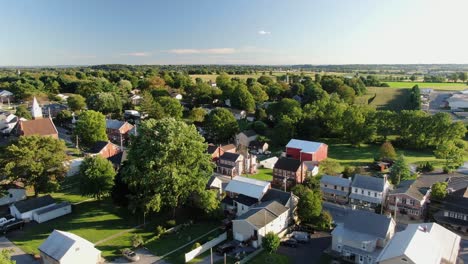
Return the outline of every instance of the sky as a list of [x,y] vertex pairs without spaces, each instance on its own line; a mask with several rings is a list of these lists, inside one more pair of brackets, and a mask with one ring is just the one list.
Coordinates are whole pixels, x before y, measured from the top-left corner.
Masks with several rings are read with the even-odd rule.
[[468,1],[464,0],[237,0],[83,0],[76,1],[57,0],[0,0],[0,66],[84,65],[109,64],[268,64],[393,64],[468,63],[468,22],[467,18]]

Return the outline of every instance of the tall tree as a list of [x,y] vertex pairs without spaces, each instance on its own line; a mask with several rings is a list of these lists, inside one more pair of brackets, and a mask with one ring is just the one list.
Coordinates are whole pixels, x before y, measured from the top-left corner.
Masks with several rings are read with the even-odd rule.
[[34,188],[34,193],[36,196],[40,193],[48,192],[57,190],[60,183],[64,178],[66,169],[64,163],[66,158],[65,149],[65,145],[63,141],[51,137],[31,136],[20,137],[17,142],[6,147],[2,160],[0,161],[3,172],[9,179],[23,182],[26,186],[30,186]]
[[88,107],[93,110],[101,112],[105,114],[115,113],[119,114],[122,110],[122,101],[119,95],[115,93],[111,92],[100,92],[88,97],[87,102]]
[[127,165],[122,173],[124,180],[137,195],[133,197],[132,203],[140,206],[144,213],[151,211],[159,211],[162,206],[174,209],[174,214],[177,207],[186,203],[193,193],[197,193],[202,191],[213,170],[210,156],[206,152],[207,145],[194,126],[189,126],[184,122],[169,118],[160,120],[151,119],[142,123],[139,128],[138,136],[133,139],[128,154]]
[[447,193],[447,182],[437,182],[433,184],[431,188],[431,198],[440,201],[445,198],[445,197]]
[[391,142],[387,141],[381,145],[381,146],[379,150],[379,158],[382,160],[394,160],[397,156],[396,152]]
[[21,105],[16,108],[16,110],[15,115],[21,118],[30,119],[28,120],[32,119],[32,117],[31,112],[23,105]]
[[79,178],[80,176],[79,185],[80,193],[85,196],[90,196],[99,200],[104,196],[109,194],[114,184],[114,180],[116,173],[112,163],[108,160],[98,155],[97,156],[85,158],[79,169]]
[[394,164],[391,166],[390,171],[390,178],[393,184],[398,185],[401,181],[411,179],[411,173],[409,169],[409,167],[405,159],[404,155],[399,155],[396,160]]
[[96,142],[101,141],[107,141],[108,139],[106,132],[106,125],[105,116],[98,112],[91,110],[87,110],[80,114],[75,127],[74,134],[78,139],[79,145],[85,149],[92,147]]
[[84,97],[78,94],[74,95],[72,95],[67,98],[67,103],[71,111],[79,111],[85,108],[86,106],[86,102]]
[[464,160],[465,147],[463,142],[446,141],[438,145],[434,153],[437,158],[445,159],[445,163],[443,168],[445,172],[451,172],[455,170],[463,164]]
[[297,206],[297,213],[299,218],[301,222],[308,223],[313,223],[320,214],[322,210],[322,206],[321,199],[322,199],[320,190],[315,192],[306,187],[302,185],[296,185],[292,190],[295,195],[300,199]]
[[210,112],[206,119],[205,129],[209,138],[218,143],[226,142],[233,138],[236,133],[238,132],[239,128],[238,124],[233,114],[228,110],[224,108],[216,108]]
[[234,90],[233,95],[232,93],[231,100],[232,106],[237,108],[246,110],[248,112],[254,112],[255,108],[255,101],[252,95],[244,84],[238,84]]

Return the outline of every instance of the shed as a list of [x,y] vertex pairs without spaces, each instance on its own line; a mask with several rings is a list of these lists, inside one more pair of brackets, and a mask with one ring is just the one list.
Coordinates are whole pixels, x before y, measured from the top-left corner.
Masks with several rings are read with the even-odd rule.
[[33,214],[33,220],[34,220],[39,223],[45,222],[59,217],[68,214],[70,214],[72,210],[71,208],[71,204],[67,202],[63,202],[35,211]]
[[273,157],[266,159],[259,162],[259,166],[264,168],[273,169],[278,160],[278,157]]
[[55,200],[49,195],[40,197],[33,198],[22,201],[17,202],[11,205],[10,206],[10,211],[11,215],[18,219],[29,220],[33,220],[33,212],[52,206],[56,204]]

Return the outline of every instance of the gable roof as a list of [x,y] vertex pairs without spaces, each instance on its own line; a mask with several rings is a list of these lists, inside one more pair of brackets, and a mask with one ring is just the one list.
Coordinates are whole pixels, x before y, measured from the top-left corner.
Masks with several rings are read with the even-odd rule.
[[219,147],[217,145],[209,144],[208,143],[207,152],[208,154],[212,154],[217,150],[218,150]]
[[288,206],[288,202],[292,196],[292,194],[288,192],[286,192],[276,189],[270,188],[264,195],[261,199],[261,202],[264,202],[275,201],[287,207]]
[[234,153],[226,152],[222,154],[219,158],[219,159],[226,160],[234,162],[238,160],[240,156],[240,154]]
[[124,150],[108,158],[107,159],[113,164],[117,166],[123,165],[122,164],[123,162],[127,160],[127,151]]
[[354,187],[370,190],[381,192],[383,192],[385,183],[385,181],[383,178],[379,178],[371,176],[367,176],[356,174],[353,179],[351,186]]
[[461,189],[466,189],[464,188],[468,187],[468,176],[455,176],[447,179],[447,190],[452,191],[452,192],[457,191]]
[[89,153],[98,153],[104,149],[108,144],[114,144],[108,141],[98,141],[90,148]]
[[344,178],[337,176],[323,175],[321,179],[320,180],[321,183],[334,185],[339,186],[350,187],[351,183],[351,180],[348,178]]
[[242,194],[252,198],[259,199],[266,193],[270,186],[270,182],[262,181],[244,177],[240,176],[237,176],[227,184],[225,191],[231,192],[233,193]]
[[20,130],[22,131],[22,135],[26,136],[33,135],[47,136],[57,134],[58,136],[58,132],[51,118],[43,118],[39,119],[23,121],[20,121]]
[[128,123],[124,121],[110,119],[106,119],[106,128],[111,129],[117,129],[117,130],[121,128],[125,123]]
[[300,167],[301,165],[301,161],[295,159],[283,157],[282,157],[275,163],[274,167],[275,169],[279,169],[283,170],[296,172]]
[[457,256],[460,241],[460,237],[454,233],[435,223],[425,223],[421,224],[409,224],[405,230],[396,233],[392,240],[387,244],[378,257],[377,261],[382,261],[399,257],[409,258],[414,263],[453,263]]
[[268,144],[266,142],[262,142],[257,140],[253,140],[255,141],[251,141],[249,144],[249,147],[256,148],[262,148],[266,145],[264,144]]
[[411,197],[420,201],[424,199],[424,197],[429,189],[427,188],[419,188],[416,183],[415,180],[406,180],[408,181],[403,181],[399,184],[395,190],[391,191],[390,195],[401,194],[405,194]]
[[234,221],[244,220],[248,222],[259,229],[263,227],[269,223],[273,221],[279,216],[289,209],[275,201],[270,201],[262,203],[256,205],[248,211],[237,218]]
[[250,137],[249,138],[257,135],[255,131],[253,130],[246,130],[242,132],[240,133],[243,133],[246,137]]
[[7,90],[0,90],[0,97],[4,97],[11,96],[14,94]]
[[27,212],[40,208],[50,205],[55,204],[55,200],[49,195],[44,196],[35,198],[32,198],[14,203],[13,206],[17,208],[17,210],[21,213]]
[[351,210],[345,217],[343,223],[344,228],[359,233],[363,233],[381,238],[385,238],[388,231],[392,222],[392,218],[385,215],[381,215],[373,212],[361,210]]
[[44,242],[39,246],[39,250],[44,253],[48,256],[55,260],[59,261],[69,252],[80,252],[80,247],[82,250],[85,246],[88,249],[83,251],[87,252],[91,251],[99,254],[100,251],[94,248],[94,245],[90,242],[74,234],[67,232],[56,230],[54,230]]
[[230,144],[226,145],[220,147],[225,151],[230,151],[234,150],[234,151],[236,150],[236,146],[233,144]]
[[302,151],[300,152],[309,153],[313,153],[317,152],[320,147],[323,143],[319,142],[308,141],[295,139],[291,139],[287,145],[285,146],[288,148],[292,148],[299,149]]

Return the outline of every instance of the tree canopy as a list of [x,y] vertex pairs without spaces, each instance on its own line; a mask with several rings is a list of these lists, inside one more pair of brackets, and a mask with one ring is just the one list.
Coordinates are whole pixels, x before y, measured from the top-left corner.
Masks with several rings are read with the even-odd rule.
[[85,149],[90,148],[98,141],[107,141],[108,139],[106,132],[106,124],[105,117],[102,113],[91,110],[88,110],[83,112],[79,115],[74,132],[74,135],[78,137],[79,145]]
[[207,133],[208,138],[212,140],[217,143],[221,143],[226,142],[232,139],[239,130],[239,126],[234,116],[228,109],[222,108],[216,108],[210,112],[206,119],[205,124],[205,129]]
[[114,178],[116,174],[113,166],[111,162],[104,158],[99,155],[91,157],[86,157],[83,162],[80,166],[79,171],[79,175],[80,179],[79,183],[80,193],[85,196],[90,196],[99,200],[104,196],[109,194],[114,184]]

